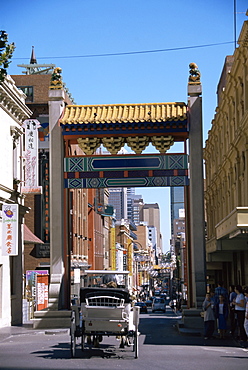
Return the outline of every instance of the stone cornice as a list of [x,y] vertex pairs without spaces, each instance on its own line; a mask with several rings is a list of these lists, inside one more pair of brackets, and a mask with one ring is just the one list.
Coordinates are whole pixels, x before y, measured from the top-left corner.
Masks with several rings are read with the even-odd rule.
[[32,115],[32,111],[29,109],[25,103],[25,94],[21,90],[16,87],[13,79],[9,76],[7,76],[4,81],[0,85],[0,107],[14,120],[20,125],[21,125],[24,120],[28,118]]

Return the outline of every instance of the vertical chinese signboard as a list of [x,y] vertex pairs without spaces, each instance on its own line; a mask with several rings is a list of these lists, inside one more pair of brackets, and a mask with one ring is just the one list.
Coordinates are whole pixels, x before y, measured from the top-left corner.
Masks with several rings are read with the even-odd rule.
[[127,269],[130,273],[131,277],[132,276],[133,270],[133,247],[132,240],[128,238],[127,255]]
[[21,187],[21,192],[25,194],[28,193],[41,194],[42,190],[42,186],[38,186],[38,129],[40,126],[40,122],[35,119],[24,120],[23,126],[25,129],[25,186]]
[[112,270],[116,270],[116,243],[115,232],[115,228],[111,228],[110,231],[110,263]]
[[5,256],[13,256],[18,255],[18,214],[19,210],[18,208],[18,204],[3,204],[2,207],[2,255]]

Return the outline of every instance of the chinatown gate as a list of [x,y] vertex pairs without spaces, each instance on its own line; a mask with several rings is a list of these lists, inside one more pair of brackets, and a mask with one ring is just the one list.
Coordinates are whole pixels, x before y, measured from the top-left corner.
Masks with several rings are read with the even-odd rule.
[[[186,239],[188,275],[188,308],[199,311],[206,293],[205,258],[205,227],[204,212],[202,134],[202,106],[200,74],[195,64],[191,62],[188,86],[188,105],[182,102],[168,103],[101,105],[65,105],[65,96],[60,73],[62,69],[56,68],[52,76],[49,97],[50,155],[50,269],[49,308],[47,312],[37,312],[35,316],[34,327],[44,327],[48,324],[57,327],[66,322],[68,311],[59,310],[66,307],[65,301],[69,299],[64,293],[66,262],[68,265],[67,237],[67,222],[64,210],[68,209],[67,192],[69,188],[153,187],[178,186],[185,186],[186,232]],[[165,154],[175,142],[184,142],[184,153]],[[157,149],[158,154],[141,154],[150,143]],[[135,154],[117,154],[126,143]],[[93,155],[102,144],[111,155]],[[84,156],[75,155],[73,149],[77,144],[85,154]]]

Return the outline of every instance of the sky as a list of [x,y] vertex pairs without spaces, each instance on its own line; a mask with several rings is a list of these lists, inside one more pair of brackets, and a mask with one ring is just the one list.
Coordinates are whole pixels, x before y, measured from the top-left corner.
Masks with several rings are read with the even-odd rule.
[[[211,126],[211,122],[214,117],[216,105],[216,90],[226,55],[232,55],[235,48],[235,33],[238,38],[243,22],[248,19],[245,14],[247,10],[247,0],[236,0],[236,12],[234,12],[234,0],[200,0],[193,2],[181,0],[49,0],[9,0],[1,3],[0,30],[6,30],[9,43],[14,42],[16,47],[8,72],[10,74],[22,74],[23,69],[16,65],[29,63],[32,47],[33,45],[38,63],[55,64],[62,69],[63,80],[77,104],[82,105],[169,102],[187,102],[187,85],[189,73],[189,63],[196,62],[201,73],[203,108],[203,146]],[[142,194],[146,203],[158,203],[160,207],[164,252],[169,251],[170,229],[170,209],[169,188],[138,188],[135,194]],[[180,145],[172,148],[170,152],[183,151]],[[156,152],[150,146],[145,152]]]

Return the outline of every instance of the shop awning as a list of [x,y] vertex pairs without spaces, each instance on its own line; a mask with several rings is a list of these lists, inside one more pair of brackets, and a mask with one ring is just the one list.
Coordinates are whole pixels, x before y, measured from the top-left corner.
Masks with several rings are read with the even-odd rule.
[[44,242],[35,235],[32,232],[27,226],[28,225],[24,224],[24,243],[27,244],[44,244]]

